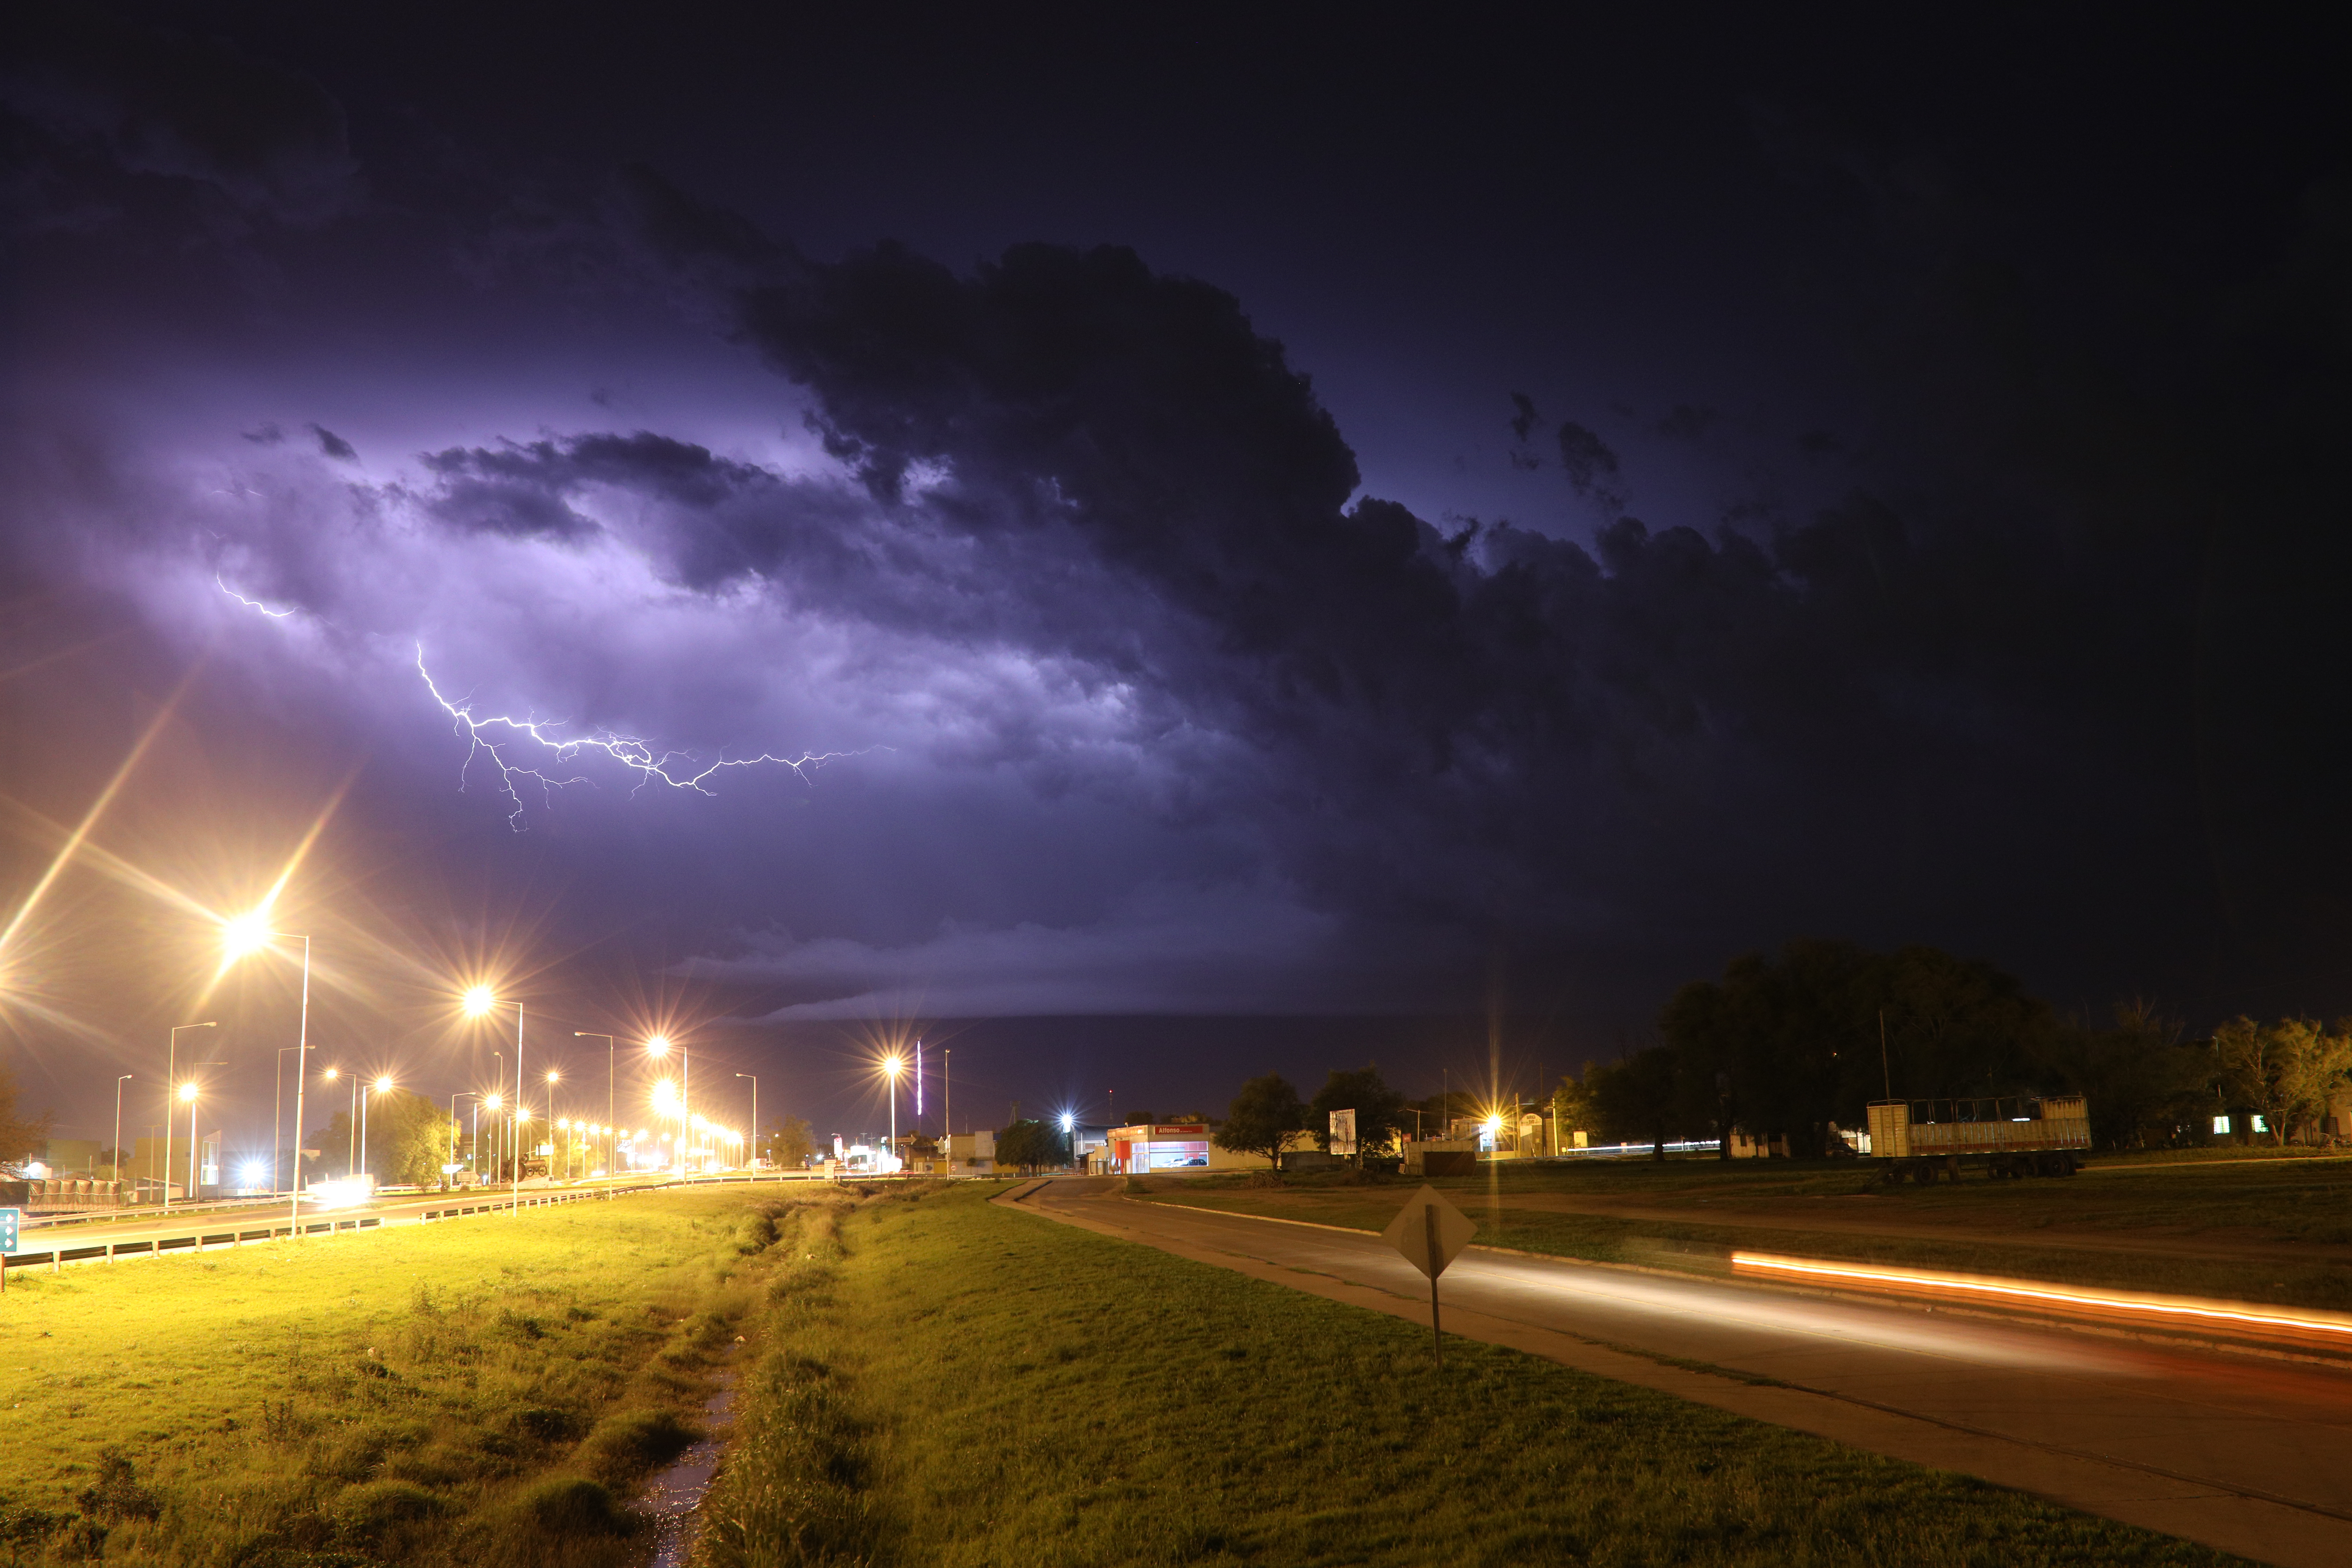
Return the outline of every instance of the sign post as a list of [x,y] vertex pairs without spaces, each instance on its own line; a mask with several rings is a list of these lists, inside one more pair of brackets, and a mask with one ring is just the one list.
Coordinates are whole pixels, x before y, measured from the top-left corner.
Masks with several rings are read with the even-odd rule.
[[1349,1109],[1328,1112],[1328,1136],[1329,1152],[1336,1157],[1351,1157],[1358,1154],[1356,1110]]
[[1437,1279],[1475,1236],[1475,1225],[1431,1186],[1424,1185],[1412,1196],[1382,1233],[1388,1244],[1424,1274],[1430,1282],[1433,1337],[1438,1366],[1444,1365]]
[[[18,1248],[21,1210],[12,1207],[0,1208],[0,1256],[13,1253]],[[5,1294],[5,1265],[4,1258],[0,1258],[0,1294]]]

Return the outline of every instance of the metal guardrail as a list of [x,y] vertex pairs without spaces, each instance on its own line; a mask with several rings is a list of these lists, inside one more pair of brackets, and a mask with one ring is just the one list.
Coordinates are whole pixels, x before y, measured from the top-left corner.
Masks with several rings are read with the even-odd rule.
[[[209,1231],[200,1226],[184,1235],[111,1242],[96,1239],[80,1246],[52,1245],[45,1251],[18,1250],[0,1255],[0,1281],[12,1270],[46,1266],[54,1273],[68,1263],[84,1264],[204,1252],[211,1247],[270,1242],[302,1237],[352,1234],[583,1201],[604,1200],[673,1188],[825,1180],[824,1172],[799,1173],[740,1173],[647,1181],[625,1181],[593,1187],[497,1194],[486,1188],[469,1203],[455,1191],[438,1206],[395,1214],[324,1215],[304,1218],[298,1226],[285,1223]],[[161,1209],[149,1214],[109,1217],[163,1219]],[[282,1194],[258,1203],[271,1208],[285,1201]],[[216,1205],[250,1208],[253,1204]]]

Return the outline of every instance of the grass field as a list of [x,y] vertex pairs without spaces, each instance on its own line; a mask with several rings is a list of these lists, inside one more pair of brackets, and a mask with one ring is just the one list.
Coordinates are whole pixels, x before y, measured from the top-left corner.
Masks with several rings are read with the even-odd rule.
[[[1491,1164],[1476,1178],[1443,1178],[1433,1184],[1480,1223],[1482,1242],[1600,1261],[1710,1268],[1733,1247],[2352,1311],[2352,1158],[2245,1157],[2234,1159],[2105,1161],[2075,1178],[1885,1186],[1848,1163],[1606,1160],[1568,1164]],[[1157,1200],[1380,1230],[1417,1179],[1370,1184],[1320,1173],[1263,1187],[1244,1177],[1151,1178],[1144,1185]]]
[[643,1560],[641,1523],[619,1505],[640,1477],[683,1447],[735,1317],[750,1307],[773,1231],[769,1205],[739,1193],[659,1194],[383,1232],[11,1278],[0,1316],[0,1538],[18,1561],[214,1563],[247,1568],[326,1568],[364,1562],[604,1564]]
[[793,1217],[752,1332],[759,1354],[744,1380],[737,1449],[707,1506],[712,1523],[697,1553],[702,1568],[786,1563],[933,1565],[1237,1563],[1276,1564],[2190,1564],[2235,1561],[2191,1545],[1470,1342],[1454,1341],[1442,1373],[1413,1326],[986,1204],[970,1184]]

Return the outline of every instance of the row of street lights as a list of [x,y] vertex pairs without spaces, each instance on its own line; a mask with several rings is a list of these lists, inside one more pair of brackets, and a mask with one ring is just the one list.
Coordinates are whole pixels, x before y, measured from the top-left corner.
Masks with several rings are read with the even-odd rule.
[[[280,1048],[297,1054],[295,1122],[298,1145],[305,1116],[311,936],[272,930],[267,903],[262,908],[223,922],[224,968],[279,942],[299,941],[303,947],[300,1019],[296,1047]],[[514,1089],[511,1118],[497,1118],[505,1106],[503,1085],[489,1093],[457,1091],[450,1100],[450,1165],[456,1165],[456,1103],[462,1097],[475,1100],[474,1139],[478,1164],[479,1112],[486,1108],[494,1114],[494,1129],[501,1132],[509,1122],[514,1133],[511,1149],[500,1152],[509,1162],[510,1192],[519,1194],[523,1129],[531,1120],[524,1091],[525,1004],[516,1001]],[[562,1075],[548,1070],[551,1120],[566,1133],[594,1133],[607,1140],[607,1170],[612,1168],[617,1150],[617,1042],[611,1034],[574,1030],[574,1037],[603,1037],[608,1044],[608,1121],[593,1126],[584,1120],[552,1119],[554,1086]],[[190,1172],[187,1191],[193,1199],[198,1187],[197,1082],[179,1080],[176,1037],[184,1030],[217,1027],[215,1020],[172,1026],[167,1057],[167,1079],[177,1100],[187,1106],[190,1122]],[[680,1134],[676,1143],[679,1171],[684,1171],[689,1131],[701,1131],[718,1140],[739,1142],[740,1136],[692,1116],[687,1095],[690,1089],[690,1054],[678,1046],[681,1072],[677,1099]],[[389,1091],[396,1085],[388,1073],[365,1085],[356,1074],[349,1079],[357,1142],[349,1157],[355,1175],[365,1159],[368,1103],[361,1097],[363,1087],[371,1097]],[[486,1017],[501,1005],[491,986],[478,984],[464,994],[462,1005],[467,1016]],[[290,1225],[299,1237],[301,1188],[299,1153],[294,1180],[288,1184]],[[167,1116],[163,1205],[168,1211],[171,1189],[173,1118]],[[126,1074],[117,1079],[116,1178],[121,1179],[121,1087],[134,1076]],[[646,1042],[646,1054],[658,1061],[674,1047],[665,1036],[656,1035]],[[343,1076],[340,1068],[330,1068],[321,1077],[331,1081]],[[666,1079],[656,1085],[656,1101],[664,1098],[669,1087]],[[753,1080],[755,1128],[757,1078],[737,1074]],[[273,1152],[273,1185],[277,1177]]]

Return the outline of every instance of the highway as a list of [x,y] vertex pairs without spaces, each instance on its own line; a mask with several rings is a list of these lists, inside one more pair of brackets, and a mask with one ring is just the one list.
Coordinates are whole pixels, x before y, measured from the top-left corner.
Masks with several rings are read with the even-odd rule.
[[[1443,1326],[1448,1331],[1901,1458],[1970,1474],[2084,1510],[2292,1568],[2336,1568],[2352,1562],[2352,1369],[2107,1336],[2060,1326],[1753,1284],[1509,1254],[1472,1247],[1442,1279]],[[1426,1325],[1428,1293],[1423,1279],[1375,1236],[1129,1199],[1112,1180],[1069,1178],[1005,1196],[1044,1216]]]
[[[213,1207],[194,1214],[151,1212],[96,1216],[76,1223],[26,1225],[20,1234],[17,1247],[5,1258],[5,1272],[170,1256],[281,1238],[289,1232],[289,1205],[283,1197],[268,1203]],[[299,1216],[304,1235],[335,1235],[508,1211],[518,1201],[526,1208],[587,1200],[681,1184],[664,1175],[554,1185],[524,1185],[518,1194],[490,1186],[444,1193],[386,1194],[358,1204],[325,1208],[306,1200]],[[698,1178],[687,1184],[775,1183],[775,1173]],[[795,1174],[784,1180],[818,1179]]]

